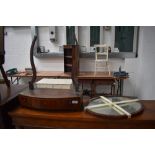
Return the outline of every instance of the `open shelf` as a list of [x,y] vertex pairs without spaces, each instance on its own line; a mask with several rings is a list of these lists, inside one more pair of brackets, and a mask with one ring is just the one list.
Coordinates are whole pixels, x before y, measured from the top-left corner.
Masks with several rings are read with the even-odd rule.
[[72,64],[65,64],[65,66],[70,67],[72,67]]
[[78,51],[79,47],[76,45],[64,45],[64,72],[72,72],[74,74],[78,74],[79,68],[79,49]]
[[63,57],[68,58],[72,59],[72,56],[65,56]]

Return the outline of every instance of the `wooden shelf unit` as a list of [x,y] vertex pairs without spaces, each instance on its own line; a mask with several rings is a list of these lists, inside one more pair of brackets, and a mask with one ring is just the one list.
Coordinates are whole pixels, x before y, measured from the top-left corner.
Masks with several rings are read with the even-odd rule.
[[64,45],[64,72],[71,72],[73,76],[77,76],[79,72],[79,46],[77,45]]

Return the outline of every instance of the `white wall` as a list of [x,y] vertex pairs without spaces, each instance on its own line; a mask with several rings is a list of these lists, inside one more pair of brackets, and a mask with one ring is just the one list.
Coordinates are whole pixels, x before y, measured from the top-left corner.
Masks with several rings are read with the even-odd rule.
[[[6,27],[5,32],[6,30],[7,34],[5,37],[5,48],[6,52],[5,59],[5,64],[4,66],[6,70],[10,69],[11,68],[18,68],[18,70],[23,70],[27,67],[30,67],[30,63],[29,56],[30,48],[32,40],[31,35],[30,27]],[[62,71],[63,69],[63,59],[61,58],[36,58],[34,59],[38,70],[53,70]],[[39,30],[40,41],[40,45],[44,46],[52,51],[58,51],[59,47],[54,45],[55,46],[51,45],[54,44],[49,41],[49,34],[48,27],[40,27]],[[65,41],[65,37],[63,32],[64,27],[58,27],[59,31],[58,36],[58,41],[59,45],[63,45]]]
[[[86,46],[86,52],[90,52],[90,26],[79,26],[78,33],[79,31],[78,40],[80,45],[82,46]],[[100,26],[100,43],[103,44],[107,44],[107,45],[112,47],[112,51],[114,48],[114,35],[115,37],[114,30],[115,30],[113,25],[110,30],[105,30],[103,26]]]
[[136,94],[139,98],[148,99],[155,99],[155,80],[154,82],[155,76],[155,38],[155,27],[141,27],[140,32],[140,36],[141,40],[139,50],[139,55],[137,61],[137,68],[136,85]]
[[78,36],[78,40],[80,45],[82,46],[86,46],[86,51],[87,53],[90,49],[90,39],[87,38],[90,38],[90,27],[88,26],[80,26],[78,30],[79,35]]
[[41,46],[45,46],[47,51],[48,50],[49,50],[54,52],[59,51],[59,47],[65,44],[66,44],[66,30],[65,26],[57,26],[56,29],[56,42],[51,42],[49,38],[49,27],[47,26],[43,26],[45,27],[40,27],[38,28],[39,38],[39,45]]
[[4,66],[6,70],[10,68],[16,67],[17,68],[20,70],[24,69],[26,66],[30,66],[29,56],[28,54],[30,50],[31,40],[32,40],[31,37],[30,27],[8,27],[6,28],[7,34],[7,36],[5,36],[5,49],[6,53],[5,58],[5,64]]
[[100,43],[103,44],[108,44],[106,45],[111,46],[112,51],[114,51],[114,44],[115,32],[114,34],[115,29],[113,25],[110,29],[111,30],[104,30],[106,29],[102,26],[100,26],[100,35],[101,33],[100,38]]
[[[130,73],[130,78],[124,81],[124,95],[133,96],[137,96],[142,99],[155,99],[155,81],[154,83],[155,72],[154,68],[155,64],[154,57],[155,59],[155,27],[140,27],[139,39],[139,43],[138,58],[126,59],[125,60],[119,59],[110,59],[111,70],[118,70],[119,66],[120,66],[128,72]],[[5,57],[6,61],[4,66],[6,70],[15,67],[19,70],[24,70],[25,67],[30,67],[29,54],[30,46],[32,41],[31,36],[30,27],[7,27],[6,30],[8,35],[5,36],[5,47],[6,53]],[[55,45],[49,41],[49,34],[48,27],[39,27],[40,44],[46,46],[46,49],[49,49],[54,52],[59,50],[59,46],[61,46],[66,43],[65,28],[66,27],[62,26],[58,27],[58,40],[57,45]],[[63,71],[64,67],[63,58],[35,58],[35,62],[38,70]],[[89,51],[90,39],[89,26],[85,26],[83,27],[79,27],[78,30],[79,33],[78,38],[80,45],[85,45]],[[105,31],[101,26],[101,33],[102,31],[104,36],[101,37],[101,43],[107,43],[112,46],[114,39],[114,33],[113,28],[109,31]],[[80,71],[94,71],[94,59],[80,59]]]

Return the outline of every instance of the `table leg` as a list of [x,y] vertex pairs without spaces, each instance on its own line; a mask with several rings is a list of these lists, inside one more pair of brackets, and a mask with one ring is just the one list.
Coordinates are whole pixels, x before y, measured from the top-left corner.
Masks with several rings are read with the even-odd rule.
[[19,84],[19,77],[17,77],[17,84]]
[[11,84],[13,84],[13,77],[11,75]]
[[113,90],[113,96],[115,96],[115,85],[114,83]]
[[81,84],[82,88],[82,93],[83,91],[83,81]]
[[115,96],[115,84],[112,84],[111,87],[111,95]]
[[93,79],[91,82],[91,95],[93,98],[96,94],[96,85]]
[[83,95],[83,81],[78,81],[78,86],[80,90],[78,91],[81,91]]
[[118,86],[117,87],[117,97],[119,95],[120,85],[120,79],[118,79],[117,82]]
[[120,96],[124,95],[123,94],[123,79],[120,79]]

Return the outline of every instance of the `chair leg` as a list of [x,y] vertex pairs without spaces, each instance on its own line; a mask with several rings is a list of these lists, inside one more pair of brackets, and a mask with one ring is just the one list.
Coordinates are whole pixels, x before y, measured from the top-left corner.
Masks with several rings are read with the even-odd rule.
[[97,63],[96,65],[97,62],[95,60],[95,75],[96,73],[96,69],[97,65],[96,67]]
[[115,96],[115,83],[113,86],[113,96]]
[[110,76],[110,71],[109,66],[108,64],[108,70]]
[[115,96],[115,84],[112,84],[111,87],[111,95],[114,96]]
[[106,66],[108,70],[109,76],[110,74],[110,70],[108,62],[106,62]]
[[111,85],[111,96],[113,92],[113,85]]

